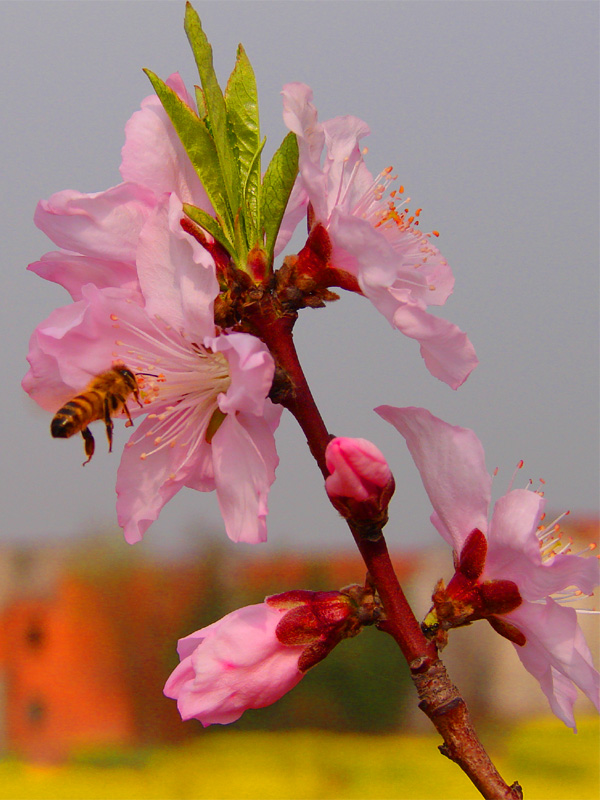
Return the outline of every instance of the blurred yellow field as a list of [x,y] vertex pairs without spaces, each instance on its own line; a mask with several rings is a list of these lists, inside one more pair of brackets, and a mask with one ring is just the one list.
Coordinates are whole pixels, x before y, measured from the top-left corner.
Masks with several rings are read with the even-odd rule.
[[[229,800],[346,800],[354,797],[375,800],[466,800],[481,797],[456,767],[436,752],[436,736],[371,735],[297,731],[271,733],[208,729],[193,742],[180,747],[141,752],[93,753],[64,766],[39,766],[7,760],[0,763],[0,799],[6,800]],[[485,737],[504,778],[521,782],[526,800],[597,800],[600,791],[599,768],[599,719],[582,719],[577,736],[572,734],[557,721],[549,718],[513,728],[506,733],[490,732]]]

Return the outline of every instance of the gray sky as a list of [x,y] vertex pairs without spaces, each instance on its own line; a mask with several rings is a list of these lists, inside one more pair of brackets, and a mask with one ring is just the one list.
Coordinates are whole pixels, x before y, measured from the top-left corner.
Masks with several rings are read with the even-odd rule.
[[[223,84],[232,68],[237,42],[242,41],[256,70],[268,158],[284,135],[279,92],[284,82],[303,81],[312,86],[321,120],[344,113],[359,116],[371,126],[367,164],[374,174],[391,163],[415,205],[423,206],[422,228],[440,230],[439,247],[455,271],[456,292],[439,313],[468,332],[482,363],[457,393],[428,374],[415,344],[394,331],[367,301],[350,295],[325,310],[304,311],[296,327],[296,344],[327,425],[335,434],[368,437],[382,449],[396,474],[397,490],[387,531],[391,548],[434,542],[426,496],[402,438],[370,410],[378,404],[423,405],[449,422],[473,428],[484,444],[490,470],[500,467],[494,490],[503,494],[518,459],[525,459],[522,480],[544,478],[550,509],[596,512],[598,503],[598,7],[596,2],[251,2],[195,2],[214,50],[217,71]],[[178,69],[190,87],[196,78],[183,28],[184,2],[0,2],[0,37],[3,174],[2,209],[3,473],[1,542],[78,535],[89,527],[115,524],[114,485],[120,450],[129,433],[117,422],[115,452],[108,456],[101,430],[95,460],[83,470],[81,440],[55,442],[49,435],[49,418],[20,389],[29,334],[54,307],[68,303],[67,293],[24,269],[54,246],[31,222],[37,200],[65,188],[95,193],[117,183],[124,124],[151,88],[141,69],[148,66],[164,78]],[[329,505],[295,420],[285,415],[276,437],[281,461],[271,494],[268,547],[348,544],[349,534]],[[184,542],[191,529],[222,528],[215,496],[186,490],[172,499],[139,547],[168,549]]]

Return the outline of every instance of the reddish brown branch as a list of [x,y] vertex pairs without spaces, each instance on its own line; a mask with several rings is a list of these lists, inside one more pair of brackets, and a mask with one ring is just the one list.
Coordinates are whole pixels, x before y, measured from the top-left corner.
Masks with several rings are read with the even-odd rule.
[[361,539],[360,534],[353,532],[356,543],[383,604],[386,614],[386,620],[377,626],[392,636],[398,644],[408,663],[420,658],[426,657],[431,661],[437,659],[437,652],[434,645],[425,638],[399,583],[390,559],[385,540],[382,535],[377,541]]
[[522,800],[523,792],[517,781],[509,787],[497,771],[476,735],[467,707],[457,688],[453,685],[442,662],[437,659],[432,663],[427,659],[417,659],[410,663],[411,675],[416,686],[420,700],[419,707],[430,719],[444,740],[444,744],[439,746],[440,752],[459,765],[483,796],[489,800]]
[[[399,584],[382,534],[365,538],[361,533],[361,526],[349,518],[347,522],[382,602],[386,617],[377,626],[394,637],[410,666],[412,678],[420,699],[419,707],[430,719],[444,740],[439,749],[445,755],[459,765],[486,800],[522,800],[522,792],[518,782],[509,787],[497,771],[477,737],[464,701],[448,676],[444,666],[437,656],[436,646],[425,638]],[[280,371],[286,375],[290,389],[278,399],[296,418],[306,436],[309,447],[324,477],[329,475],[325,462],[325,449],[331,437],[319,412],[306,381],[293,344],[292,331],[294,319],[283,316],[257,314],[253,321],[255,329],[270,349]]]
[[290,391],[280,399],[281,404],[293,414],[305,434],[308,445],[324,477],[328,476],[325,460],[325,449],[331,437],[319,412],[299,362],[293,341],[292,330],[295,318],[288,316],[275,317],[265,322],[264,317],[257,316],[252,321],[256,330],[267,345],[277,364],[289,379]]
[[416,686],[420,701],[419,707],[429,718],[445,742],[439,748],[441,752],[460,766],[485,798],[489,800],[522,800],[522,792],[518,783],[509,787],[497,771],[476,734],[465,703],[455,686],[451,682],[443,664],[438,658],[435,646],[425,638],[397,579],[383,536],[375,541],[362,539],[353,531],[354,537],[384,607],[386,619],[377,626],[391,635],[398,644],[410,667],[412,679]]

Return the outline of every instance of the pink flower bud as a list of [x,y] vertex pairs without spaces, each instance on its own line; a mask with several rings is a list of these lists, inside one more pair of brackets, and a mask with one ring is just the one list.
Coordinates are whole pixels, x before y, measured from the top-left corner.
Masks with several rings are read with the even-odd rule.
[[226,724],[237,720],[247,709],[264,707],[273,703],[294,687],[304,675],[298,668],[298,661],[304,649],[304,645],[285,645],[280,642],[275,631],[285,612],[264,603],[237,609],[214,623],[179,641],[178,650],[181,660],[167,681],[164,690],[165,695],[176,700],[182,719],[197,718],[205,727],[212,724]]
[[392,474],[383,455],[377,447],[365,439],[356,438],[338,437],[329,442],[325,454],[327,467],[331,474],[326,480],[326,489],[330,498],[337,497],[349,498],[357,501],[376,500],[392,479]]

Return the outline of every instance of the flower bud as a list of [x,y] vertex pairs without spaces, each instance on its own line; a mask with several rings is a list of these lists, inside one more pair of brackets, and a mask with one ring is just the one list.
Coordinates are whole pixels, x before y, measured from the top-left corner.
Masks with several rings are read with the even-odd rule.
[[367,440],[344,437],[338,437],[329,442],[325,455],[327,468],[331,474],[326,480],[326,489],[329,497],[343,497],[361,501],[377,499],[392,478],[392,474],[384,457],[377,447]]
[[[304,632],[311,638],[315,635],[320,635],[327,629],[338,626],[346,622],[356,612],[356,603],[350,592],[354,585],[345,592],[333,591],[291,590],[278,594],[269,596],[265,600],[266,604],[284,613],[276,629],[277,637],[286,644],[305,644]],[[295,624],[293,638],[288,635],[282,635],[282,631],[291,627],[287,621],[292,610],[302,613],[295,615],[300,624]]]
[[272,704],[295,686],[307,670],[326,657],[332,649],[344,639],[356,636],[364,625],[372,625],[381,618],[382,610],[370,584],[364,587],[354,584],[337,591],[319,591],[293,590],[267,597],[263,603],[237,609],[216,622],[179,641],[178,650],[181,660],[167,681],[164,690],[165,695],[176,700],[182,719],[197,718],[205,727],[216,723],[226,724],[236,720],[248,709],[260,708]]
[[[360,613],[364,592],[361,587],[352,586],[343,591],[322,591],[294,590],[268,597],[265,602],[271,607],[285,612],[276,628],[277,639],[283,644],[291,646],[303,645],[304,649],[298,661],[298,667],[303,673],[327,656],[331,650],[345,638],[349,638],[358,634],[364,624],[369,624],[370,620],[365,622],[365,614]],[[372,595],[368,601],[372,604]]]
[[378,538],[381,534],[381,529],[387,521],[387,508],[395,487],[393,476],[383,455],[376,446],[367,440],[341,437],[330,440],[325,453],[326,464],[330,474],[325,483],[327,493],[334,507],[366,538]]

